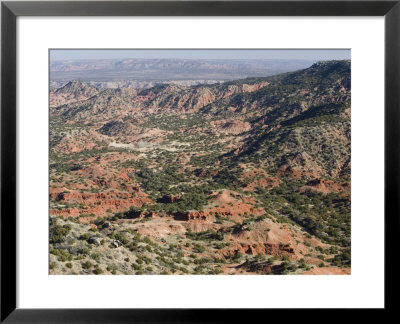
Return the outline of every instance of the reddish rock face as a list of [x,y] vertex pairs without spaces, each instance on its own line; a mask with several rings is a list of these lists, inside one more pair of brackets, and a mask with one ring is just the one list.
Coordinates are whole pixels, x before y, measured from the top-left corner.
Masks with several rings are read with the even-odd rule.
[[189,212],[179,213],[175,213],[174,217],[175,217],[176,220],[189,221],[208,221],[210,220],[210,216],[208,212],[188,211]]
[[254,191],[257,187],[268,188],[273,188],[279,186],[279,185],[281,182],[278,178],[274,177],[268,177],[266,178],[262,178],[255,180],[250,183],[245,187],[244,191]]
[[227,256],[235,254],[237,251],[243,254],[252,255],[254,256],[259,255],[273,255],[279,257],[286,255],[295,260],[300,257],[296,254],[294,249],[287,244],[279,243],[275,244],[271,243],[262,243],[264,244],[259,243],[245,244],[232,244],[232,247],[229,249],[225,249],[221,251],[221,255]]
[[307,188],[314,190],[319,191],[323,193],[338,192],[350,193],[351,188],[349,184],[347,183],[335,183],[335,182],[331,180],[321,179],[315,179],[310,181],[306,184]]
[[[59,210],[55,209],[50,209],[50,215],[54,215],[67,217],[71,216],[74,217],[88,215],[88,217],[102,217],[108,215],[110,211],[114,213],[125,211],[132,207],[140,207],[146,204],[152,204],[153,202],[146,195],[141,194],[132,199],[128,193],[81,193],[77,192],[69,193],[57,193],[57,191],[50,193],[50,199],[55,199],[60,205],[64,202],[79,204],[81,208],[67,208]],[[79,218],[79,220],[85,222],[84,218]]]

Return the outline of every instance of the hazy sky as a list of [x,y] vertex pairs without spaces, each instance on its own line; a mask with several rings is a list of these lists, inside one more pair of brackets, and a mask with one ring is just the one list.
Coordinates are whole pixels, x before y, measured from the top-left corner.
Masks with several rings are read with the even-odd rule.
[[188,59],[296,59],[317,60],[350,59],[351,55],[349,49],[334,49],[300,50],[296,49],[290,50],[283,50],[279,49],[271,50],[261,50],[257,49],[251,50],[238,50],[234,49],[222,50],[169,50],[149,50],[145,49],[141,50],[114,49],[100,50],[94,49],[76,50],[55,49],[50,51],[50,57],[51,61],[60,60],[99,59],[114,59],[137,58],[165,58]]

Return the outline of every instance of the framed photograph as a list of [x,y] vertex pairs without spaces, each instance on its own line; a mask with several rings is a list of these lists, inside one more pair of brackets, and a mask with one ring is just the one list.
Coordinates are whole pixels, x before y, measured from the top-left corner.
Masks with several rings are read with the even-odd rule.
[[399,5],[398,1],[131,1],[122,2],[4,1],[1,8],[1,321],[7,323],[34,322],[76,323],[97,322],[222,322],[238,320],[239,313],[252,316],[273,309],[392,309],[395,301],[389,297],[398,280],[388,262],[397,254],[399,180]]

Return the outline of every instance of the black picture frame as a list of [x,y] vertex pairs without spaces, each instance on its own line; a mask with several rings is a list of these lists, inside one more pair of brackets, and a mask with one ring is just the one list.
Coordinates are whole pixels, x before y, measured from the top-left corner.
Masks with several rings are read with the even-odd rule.
[[266,310],[218,309],[211,310],[177,309],[24,309],[16,308],[17,293],[16,288],[16,244],[17,240],[16,225],[16,178],[16,142],[16,39],[16,19],[20,16],[385,16],[385,22],[385,310],[394,310],[397,305],[394,295],[399,282],[395,267],[390,264],[392,257],[397,258],[398,253],[396,240],[399,236],[399,225],[400,197],[399,192],[400,170],[400,143],[399,139],[400,117],[400,1],[273,1],[100,1],[72,1],[68,2],[52,1],[5,1],[1,3],[1,296],[1,322],[10,323],[143,323],[160,323],[236,322],[245,315],[254,318],[265,315]]

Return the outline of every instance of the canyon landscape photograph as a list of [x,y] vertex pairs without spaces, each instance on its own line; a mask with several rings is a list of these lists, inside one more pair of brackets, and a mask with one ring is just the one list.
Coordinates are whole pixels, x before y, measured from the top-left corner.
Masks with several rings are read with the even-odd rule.
[[50,49],[49,58],[49,275],[351,275],[351,50],[327,50],[164,49],[110,50]]

